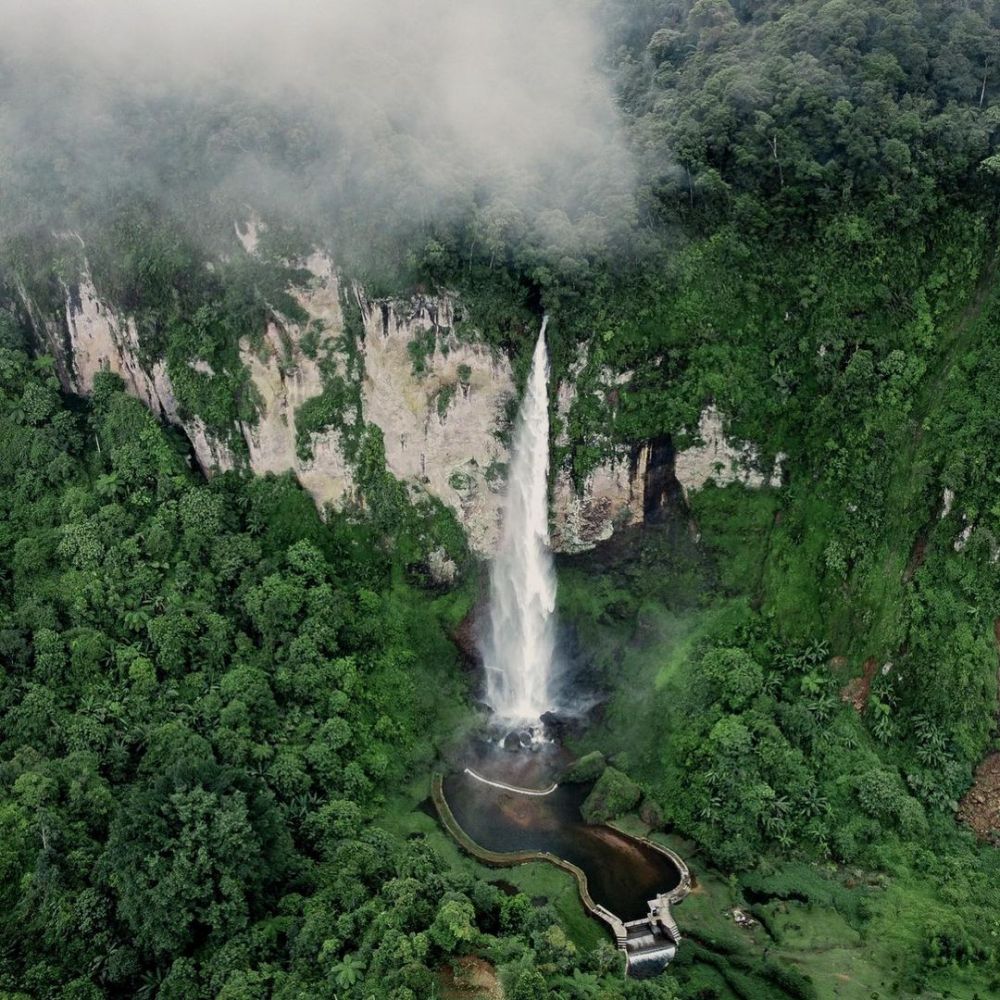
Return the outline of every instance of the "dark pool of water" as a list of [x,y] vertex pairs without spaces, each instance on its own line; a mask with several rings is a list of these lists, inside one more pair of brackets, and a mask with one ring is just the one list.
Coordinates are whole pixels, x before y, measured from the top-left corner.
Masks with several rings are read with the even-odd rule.
[[[445,779],[443,792],[457,821],[472,839],[490,851],[507,852],[527,850],[547,851],[578,866],[586,874],[591,897],[625,921],[643,918],[648,912],[647,902],[658,894],[675,888],[681,879],[678,870],[668,857],[636,840],[605,826],[584,824],[579,811],[589,789],[580,785],[563,785],[548,796],[536,797],[508,792],[482,783],[466,773],[454,773]],[[527,787],[544,787],[548,783],[531,784],[501,774],[495,765],[488,777]]]

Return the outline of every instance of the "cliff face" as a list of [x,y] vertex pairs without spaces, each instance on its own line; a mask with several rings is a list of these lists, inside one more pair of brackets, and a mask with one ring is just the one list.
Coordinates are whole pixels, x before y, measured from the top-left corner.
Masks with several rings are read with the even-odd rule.
[[[508,406],[516,390],[509,359],[482,344],[462,341],[454,331],[454,303],[448,296],[420,297],[401,302],[371,301],[361,288],[342,289],[330,258],[316,253],[302,264],[313,274],[309,286],[295,293],[307,319],[297,324],[275,316],[256,344],[241,340],[240,356],[249,373],[257,405],[257,419],[233,428],[246,444],[246,456],[237,454],[196,416],[181,414],[165,362],[144,360],[134,322],[103,304],[86,270],[74,287],[66,289],[63,316],[44,317],[26,295],[22,296],[40,343],[56,357],[56,369],[66,390],[88,395],[101,369],[118,372],[131,392],[161,418],[184,429],[199,465],[207,475],[245,463],[257,473],[292,471],[321,507],[341,504],[352,497],[356,484],[341,434],[358,420],[382,429],[388,470],[450,506],[466,531],[472,549],[487,557],[495,550],[500,534],[508,450],[505,444]],[[732,447],[723,436],[721,415],[710,408],[703,413],[699,434],[704,444],[675,455],[652,444],[621,452],[592,471],[578,491],[565,468],[556,472],[552,501],[553,545],[559,551],[579,551],[609,537],[619,526],[643,521],[659,480],[677,482],[686,493],[710,480],[763,485],[752,449]],[[334,423],[308,433],[299,429],[301,408],[327,391],[332,378],[349,387],[354,403],[343,408]],[[573,370],[557,389],[557,410],[565,422],[576,393]],[[360,310],[361,331],[352,342],[345,327],[344,308]],[[628,378],[606,374],[609,385]],[[192,362],[201,371],[208,371],[203,362]]]
[[[500,437],[506,421],[506,404],[516,394],[509,360],[483,345],[460,342],[453,333],[453,304],[448,298],[416,299],[404,304],[368,301],[360,291],[358,297],[364,324],[362,401],[365,420],[378,425],[383,431],[387,468],[398,478],[417,483],[456,512],[474,548],[485,555],[494,551],[499,537],[504,476],[509,454]],[[422,348],[416,358],[414,347]]]
[[739,482],[751,488],[780,485],[785,455],[778,455],[772,470],[766,474],[760,469],[756,450],[751,444],[734,444],[725,437],[723,416],[715,406],[708,406],[701,412],[697,437],[702,442],[680,452],[674,457],[674,472],[677,482],[685,496],[703,487],[710,481],[720,485]]
[[92,392],[95,374],[108,368],[122,377],[130,391],[163,420],[177,421],[176,404],[164,362],[158,361],[147,368],[140,362],[138,336],[134,322],[128,317],[119,317],[100,301],[89,274],[85,270],[76,286],[65,290],[65,304],[63,317],[44,317],[22,291],[22,296],[38,339],[44,348],[54,356],[59,379],[66,390],[85,395]]
[[[643,500],[648,462],[648,449],[642,448],[634,453],[631,449],[612,450],[612,457],[591,471],[578,489],[567,467],[557,470],[553,494],[553,510],[552,543],[558,552],[580,552],[608,539],[617,528],[642,522],[645,516]],[[587,365],[587,347],[581,347],[576,360],[556,389],[556,410],[561,426],[556,443],[564,448],[571,443],[567,429],[573,404],[577,401],[579,377]],[[618,374],[602,369],[593,391],[602,401],[619,386],[629,382],[630,374]]]
[[44,316],[22,289],[21,296],[40,346],[54,356],[57,375],[66,391],[88,396],[93,390],[95,376],[102,370],[109,370],[121,376],[128,390],[160,418],[183,428],[191,443],[199,464],[206,472],[233,466],[234,462],[229,449],[211,435],[198,416],[181,419],[172,383],[163,360],[146,363],[142,360],[137,329],[131,318],[118,315],[100,300],[88,271],[84,270],[77,284],[65,290],[64,312],[60,317]]
[[[245,338],[240,344],[240,357],[249,372],[257,398],[257,422],[240,424],[240,430],[247,447],[250,468],[259,473],[293,471],[321,508],[328,503],[337,505],[353,492],[352,472],[341,445],[338,429],[330,428],[311,435],[311,453],[304,457],[299,453],[296,415],[301,406],[322,394],[325,384],[323,369],[327,367],[342,373],[344,366],[337,347],[344,328],[338,279],[330,259],[316,253],[303,263],[313,276],[308,287],[295,295],[307,318],[303,324],[270,321],[261,345],[256,349]],[[315,351],[303,350],[303,338],[308,331],[317,334]]]

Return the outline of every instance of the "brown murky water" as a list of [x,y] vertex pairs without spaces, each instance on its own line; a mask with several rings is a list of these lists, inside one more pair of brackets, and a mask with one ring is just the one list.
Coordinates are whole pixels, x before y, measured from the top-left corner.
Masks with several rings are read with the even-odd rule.
[[[585,872],[591,897],[625,921],[646,916],[648,900],[679,885],[680,874],[669,858],[646,845],[607,826],[588,825],[581,819],[580,808],[589,791],[589,785],[562,785],[547,796],[529,796],[494,788],[465,773],[453,773],[444,780],[444,794],[457,821],[478,844],[492,851],[511,852],[528,850],[547,851],[576,865]],[[468,765],[486,778],[528,788],[547,788],[556,762],[547,754],[511,754],[483,753]]]

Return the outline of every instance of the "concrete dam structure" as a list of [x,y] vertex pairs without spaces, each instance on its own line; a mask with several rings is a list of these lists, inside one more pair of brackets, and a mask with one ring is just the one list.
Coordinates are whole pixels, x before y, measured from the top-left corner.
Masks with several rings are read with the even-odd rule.
[[538,791],[487,779],[469,768],[460,773],[432,776],[432,799],[444,827],[466,852],[489,866],[508,867],[538,861],[548,862],[574,875],[584,909],[607,926],[626,959],[628,975],[643,979],[661,973],[673,958],[682,936],[671,909],[692,890],[688,866],[674,851],[647,838],[633,836],[612,825],[584,824],[578,810],[587,789],[577,785],[558,785]]

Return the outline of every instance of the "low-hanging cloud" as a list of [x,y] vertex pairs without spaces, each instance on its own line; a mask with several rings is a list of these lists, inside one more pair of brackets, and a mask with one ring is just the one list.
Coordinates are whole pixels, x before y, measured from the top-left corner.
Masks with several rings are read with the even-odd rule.
[[[18,161],[40,191],[50,170],[61,178],[61,191],[76,187],[87,196],[115,184],[181,185],[186,164],[172,162],[177,142],[159,132],[165,108],[198,108],[199,143],[222,149],[217,187],[289,209],[368,212],[406,224],[477,205],[507,225],[542,226],[553,238],[597,242],[607,220],[625,212],[632,174],[610,86],[598,67],[602,39],[584,3],[559,0],[289,0],[0,0],[4,29],[0,42],[0,169]],[[282,124],[277,154],[269,124],[247,110],[252,106],[290,115],[302,128]],[[153,128],[142,117],[150,107],[158,110]]]

